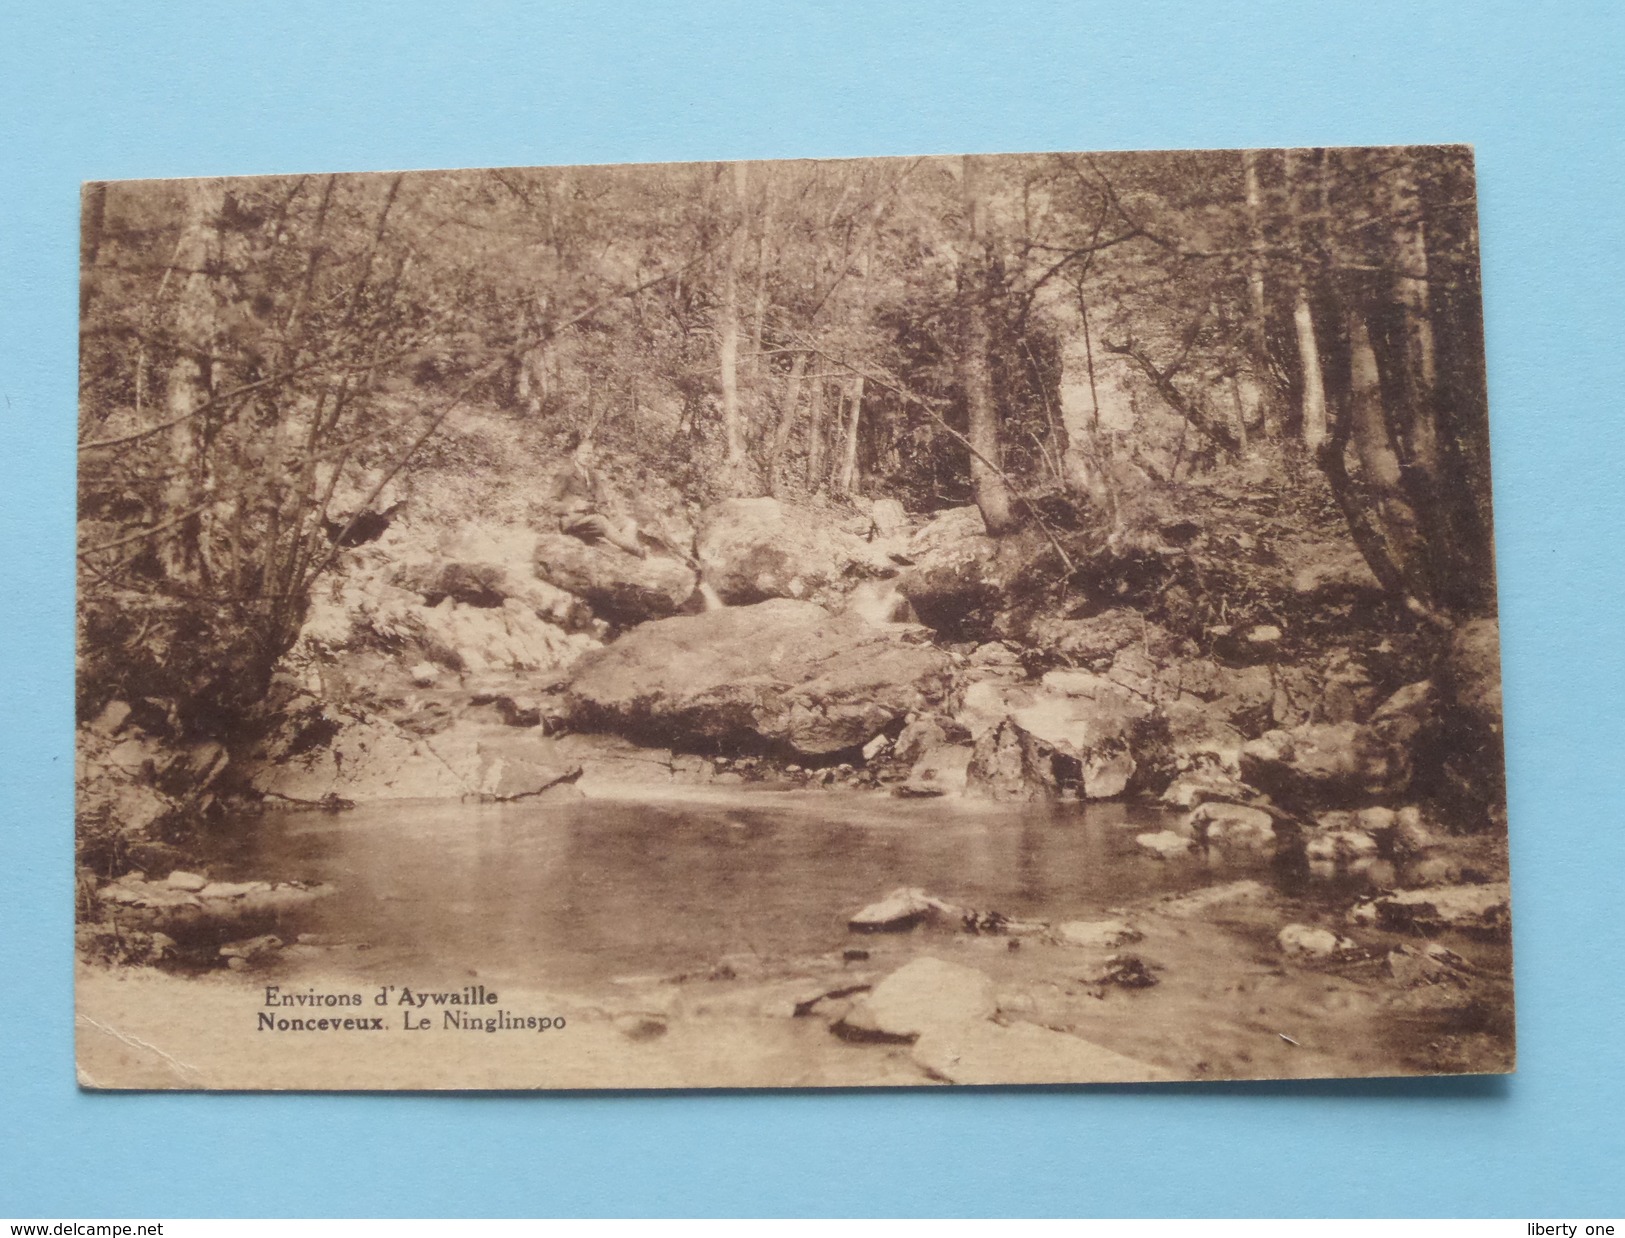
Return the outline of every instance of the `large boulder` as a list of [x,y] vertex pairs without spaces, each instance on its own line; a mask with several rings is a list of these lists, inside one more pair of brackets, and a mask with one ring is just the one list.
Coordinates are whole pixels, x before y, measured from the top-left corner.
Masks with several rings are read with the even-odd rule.
[[978,737],[966,771],[966,792],[974,797],[1003,801],[1028,801],[1057,798],[1062,789],[1052,750],[1007,717],[994,728]]
[[1275,821],[1267,812],[1246,805],[1216,801],[1207,801],[1197,806],[1186,821],[1190,830],[1203,845],[1224,850],[1273,854],[1277,844]]
[[751,606],[733,607],[646,623],[578,661],[568,686],[569,711],[578,726],[678,744],[751,743],[807,755],[824,755],[861,746],[912,712],[933,706],[945,693],[949,663],[944,654],[848,615],[833,615],[813,603],[778,598]]
[[999,544],[986,533],[985,523],[977,507],[967,506],[941,512],[909,539],[905,557],[914,564],[899,577],[899,588],[924,624],[954,637],[990,633],[997,610],[1005,602],[1005,589],[997,567]]
[[698,580],[692,568],[675,558],[653,555],[640,558],[608,543],[590,545],[561,533],[543,533],[537,536],[533,562],[536,577],[585,600],[599,616],[620,626],[677,614],[694,594]]
[[906,532],[909,522],[907,513],[901,502],[894,498],[881,498],[873,501],[870,508],[872,536],[882,539],[890,539]]
[[1233,775],[1239,771],[1241,752],[1246,742],[1244,735],[1224,719],[1222,710],[1212,703],[1202,702],[1191,696],[1180,696],[1162,706],[1168,726],[1171,755],[1184,766],[1198,769],[1213,768]]
[[1058,793],[1060,784],[1074,780],[1085,799],[1108,799],[1122,794],[1139,771],[1135,749],[1155,711],[1153,704],[1117,683],[1088,671],[1050,671],[1038,684],[979,681],[969,686],[963,695],[958,719],[978,739],[969,774],[970,789],[996,799],[1046,798]]
[[590,621],[590,612],[577,595],[537,577],[533,570],[537,537],[533,529],[472,522],[441,535],[431,554],[408,558],[393,568],[389,583],[419,595],[426,606],[435,607],[447,598],[472,607],[496,608],[511,600],[524,605],[538,616],[573,631]]
[[511,597],[495,608],[460,603],[445,595],[437,606],[417,609],[414,619],[437,648],[454,652],[464,671],[477,675],[490,671],[549,671],[563,666],[598,643],[582,633],[570,634],[542,618],[521,601]]
[[909,543],[909,555],[919,564],[939,565],[957,559],[977,556],[991,549],[993,541],[988,535],[984,519],[976,505],[967,505],[941,511],[915,532]]
[[1403,793],[1412,784],[1418,753],[1426,753],[1437,730],[1436,696],[1431,681],[1422,681],[1400,689],[1376,709],[1368,723],[1316,723],[1270,731],[1243,747],[1239,770],[1244,781],[1288,802],[1311,805],[1349,804]]
[[728,499],[707,509],[701,516],[694,546],[704,582],[727,605],[745,605],[775,598],[805,599],[822,592],[840,576],[846,557],[848,536],[808,510],[788,506],[771,497]]
[[837,1033],[863,1039],[911,1040],[928,1031],[991,1018],[998,1011],[994,984],[984,972],[962,965],[924,956],[910,962],[879,982],[870,992],[859,1000],[836,1028]]
[[1240,762],[1241,777],[1248,783],[1290,802],[1322,804],[1352,801],[1402,788],[1409,780],[1408,762],[1397,769],[1393,757],[1368,730],[1352,722],[1336,724],[1309,724],[1286,730],[1274,730],[1243,746]]
[[96,834],[117,834],[127,840],[147,838],[155,826],[182,809],[181,800],[160,790],[153,782],[164,779],[167,764],[180,758],[155,739],[135,729],[116,738],[91,726],[81,727],[77,733],[76,770],[76,809],[83,838]]

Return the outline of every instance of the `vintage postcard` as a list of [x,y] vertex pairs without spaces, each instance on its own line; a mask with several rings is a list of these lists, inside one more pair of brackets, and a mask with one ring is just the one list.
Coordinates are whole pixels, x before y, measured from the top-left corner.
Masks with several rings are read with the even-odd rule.
[[1501,707],[1473,157],[1462,146],[947,157],[286,176],[88,184],[83,194],[77,623],[77,1063],[83,1087],[120,1089],[584,1089],[1064,1083],[1510,1072],[1515,1058]]

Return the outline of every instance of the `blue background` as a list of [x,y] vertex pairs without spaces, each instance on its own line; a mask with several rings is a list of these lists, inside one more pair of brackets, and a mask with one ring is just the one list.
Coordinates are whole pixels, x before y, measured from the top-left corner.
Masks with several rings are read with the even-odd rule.
[[[1625,1109],[1621,659],[1625,221],[1625,10],[1617,4],[1220,3],[712,3],[568,6],[402,0],[387,4],[82,4],[27,0],[0,16],[0,799],[0,1215],[1050,1214],[1569,1215],[1625,1214]],[[81,179],[516,164],[979,151],[1473,141],[1479,162],[1510,758],[1521,1071],[1509,1080],[949,1093],[525,1097],[89,1095],[73,1086],[70,966],[71,672],[77,193]]]

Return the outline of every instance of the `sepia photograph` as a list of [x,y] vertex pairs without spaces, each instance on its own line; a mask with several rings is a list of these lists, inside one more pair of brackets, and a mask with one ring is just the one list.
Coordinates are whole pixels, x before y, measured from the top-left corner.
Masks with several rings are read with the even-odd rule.
[[74,923],[77,1079],[87,1089],[386,1090],[909,1087],[1497,1074],[1515,1069],[1507,810],[1475,172],[1467,146],[982,155],[355,173],[97,182],[83,186],[80,243]]

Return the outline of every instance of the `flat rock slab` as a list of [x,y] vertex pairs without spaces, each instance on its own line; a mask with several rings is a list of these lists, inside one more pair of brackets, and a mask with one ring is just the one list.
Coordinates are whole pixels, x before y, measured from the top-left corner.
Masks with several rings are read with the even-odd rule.
[[1481,885],[1459,885],[1420,890],[1407,890],[1375,900],[1376,921],[1383,928],[1423,932],[1431,932],[1446,929],[1500,935],[1510,930],[1510,887],[1506,881]]
[[849,929],[856,932],[901,932],[910,930],[930,917],[934,910],[934,902],[920,889],[905,888],[894,891],[881,900],[865,907],[853,915],[848,922]]
[[940,651],[873,627],[854,615],[833,615],[813,603],[780,599],[646,623],[579,661],[567,691],[572,716],[583,728],[701,743],[755,739],[806,755],[823,755],[859,747],[911,712],[930,708],[945,692],[950,662]]
[[1156,905],[1156,910],[1162,915],[1178,919],[1195,919],[1230,908],[1258,905],[1268,900],[1270,891],[1263,883],[1252,879],[1243,879],[1180,895],[1170,896]]
[[1174,1077],[1164,1070],[1076,1036],[1024,1023],[1005,1026],[986,1021],[934,1029],[921,1035],[911,1049],[915,1061],[932,1076],[959,1085],[1026,1084],[1078,1082],[1136,1082],[1162,1080]]
[[933,1028],[951,1027],[990,1018],[998,1010],[993,980],[978,970],[927,956],[913,961],[889,975],[854,1005],[837,1029],[844,1034],[890,1040],[909,1040]]
[[482,745],[478,789],[482,799],[503,802],[537,796],[550,789],[575,782],[581,778],[584,768],[579,764],[556,764],[537,761]]
[[[358,804],[384,800],[424,798],[453,799],[476,793],[470,769],[453,767],[427,740],[410,735],[383,718],[354,719],[338,711],[323,707],[286,724],[247,760],[245,767],[250,786],[269,798],[315,806],[331,795]],[[315,743],[306,742],[314,734],[322,737]]]
[[1193,844],[1193,839],[1171,830],[1137,835],[1135,839],[1136,845],[1145,851],[1162,859],[1175,858],[1189,854]]
[[227,922],[262,917],[274,917],[336,892],[334,886],[260,882],[209,882],[197,889],[172,886],[166,881],[149,881],[128,875],[96,892],[101,902],[119,905],[132,923],[169,930],[206,921]]

